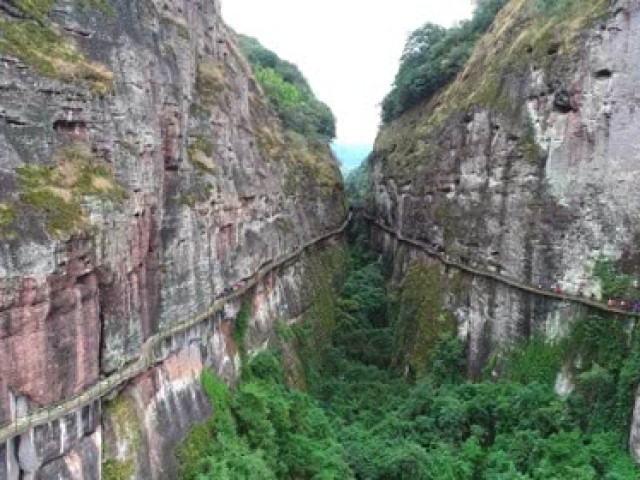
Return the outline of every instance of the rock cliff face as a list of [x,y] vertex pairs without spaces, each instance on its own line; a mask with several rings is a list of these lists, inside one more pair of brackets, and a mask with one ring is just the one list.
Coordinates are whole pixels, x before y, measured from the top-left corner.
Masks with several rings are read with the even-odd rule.
[[[634,0],[579,2],[568,14],[546,16],[535,11],[530,0],[513,0],[508,2],[458,78],[433,98],[382,129],[371,162],[369,211],[403,235],[444,247],[453,257],[473,260],[531,285],[559,283],[564,290],[600,297],[602,287],[593,270],[596,260],[602,256],[615,262],[623,273],[640,274],[640,196],[637,185],[640,174],[640,147],[635,133],[640,127],[638,88],[640,81],[640,2]],[[491,354],[538,331],[553,337],[579,312],[560,303],[536,298],[495,282],[466,277],[448,297],[448,306],[457,319],[459,333],[469,341],[470,376],[477,376]],[[401,248],[380,230],[375,230],[380,246],[396,254]],[[409,260],[396,258],[399,279]]]
[[[218,0],[156,0],[0,0],[0,325],[0,425],[66,400],[137,359],[148,337],[207,310],[215,299],[268,264],[339,226],[347,215],[339,172],[327,146],[284,131],[266,102],[222,20]],[[233,382],[236,364],[229,322],[240,307],[232,303],[221,313],[167,341],[158,365],[131,383],[102,409],[100,400],[76,413],[0,444],[0,478],[99,478],[102,451],[106,451],[105,477],[171,478],[175,466],[170,451],[192,423],[211,413],[199,386],[199,371],[207,366]],[[248,295],[253,314],[251,347],[265,343],[274,319],[299,316],[309,300],[299,289],[306,273],[303,259],[267,276]]]

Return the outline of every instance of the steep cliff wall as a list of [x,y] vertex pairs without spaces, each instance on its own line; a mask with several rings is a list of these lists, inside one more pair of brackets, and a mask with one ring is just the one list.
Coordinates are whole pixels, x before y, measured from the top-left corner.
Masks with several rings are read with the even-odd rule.
[[[444,247],[451,256],[470,260],[532,285],[559,283],[564,290],[600,297],[601,286],[592,269],[600,256],[615,261],[622,272],[640,274],[638,251],[640,198],[636,186],[640,173],[638,143],[633,133],[639,126],[637,89],[640,73],[637,51],[640,38],[640,3],[636,1],[575,2],[565,12],[548,14],[536,10],[531,0],[513,0],[508,2],[458,78],[433,98],[403,115],[380,132],[371,162],[371,212],[404,235]],[[451,299],[450,309],[455,311],[461,331],[469,340],[471,374],[476,375],[496,347],[522,339],[536,331],[557,334],[559,323],[574,318],[576,311],[561,304],[540,307],[534,297],[486,280],[469,277],[467,287]]]
[[[70,398],[137,359],[147,338],[208,310],[214,300],[267,265],[341,225],[346,215],[340,175],[327,146],[282,129],[221,19],[218,0],[81,0],[0,1],[0,358],[0,425]],[[154,352],[157,366],[130,384],[106,411],[102,429],[100,401],[73,415],[31,431],[0,446],[0,478],[98,478],[103,439],[115,462],[122,460],[132,444],[140,457],[124,466],[140,478],[170,478],[170,449],[190,425],[210,413],[199,389],[198,372],[205,364],[232,380],[235,374],[234,357],[227,324],[240,305],[229,305],[228,311],[168,340],[162,351]],[[296,317],[309,300],[298,289],[305,269],[294,264],[261,280],[248,295],[254,299],[254,323],[261,333],[251,345],[263,343],[274,316]],[[131,419],[133,405],[141,421],[123,426],[122,418]]]

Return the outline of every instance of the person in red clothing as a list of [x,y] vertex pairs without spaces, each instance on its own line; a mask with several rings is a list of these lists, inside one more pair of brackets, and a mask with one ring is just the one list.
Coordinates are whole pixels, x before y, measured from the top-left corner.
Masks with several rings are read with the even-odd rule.
[[555,293],[557,294],[561,294],[562,292],[561,286],[558,284],[556,284],[555,287]]
[[609,299],[607,303],[607,306],[610,307],[615,307],[616,305],[616,304],[615,300],[611,299]]

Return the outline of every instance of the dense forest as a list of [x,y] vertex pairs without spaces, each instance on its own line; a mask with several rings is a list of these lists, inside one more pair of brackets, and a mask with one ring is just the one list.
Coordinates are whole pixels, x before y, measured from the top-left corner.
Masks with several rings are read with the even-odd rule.
[[[465,380],[465,350],[451,323],[442,319],[438,306],[438,273],[432,267],[415,261],[401,285],[389,285],[389,266],[360,243],[348,252],[348,274],[329,308],[312,311],[302,326],[278,328],[279,344],[295,344],[304,364],[304,382],[294,387],[286,383],[281,351],[273,349],[246,360],[240,385],[233,392],[207,372],[201,379],[217,414],[206,424],[195,428],[179,450],[183,479],[294,479],[491,479],[637,479],[638,472],[625,446],[634,390],[640,370],[640,345],[637,339],[627,342],[624,321],[589,316],[576,323],[568,339],[552,344],[537,339],[506,352],[487,368],[485,379],[474,384]],[[562,398],[554,392],[554,380],[563,365],[570,365],[576,385],[569,397]],[[317,324],[332,325],[330,342],[318,344]],[[419,350],[408,345],[417,338]],[[435,294],[423,296],[424,288]]]

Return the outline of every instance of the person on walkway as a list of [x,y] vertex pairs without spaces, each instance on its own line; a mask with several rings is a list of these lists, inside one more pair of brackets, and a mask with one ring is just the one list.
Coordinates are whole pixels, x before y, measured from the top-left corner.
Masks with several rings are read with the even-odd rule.
[[558,284],[556,284],[554,290],[556,294],[560,294],[562,293],[562,289],[560,285]]
[[610,298],[607,302],[607,306],[612,308],[616,306],[616,304],[615,300]]

